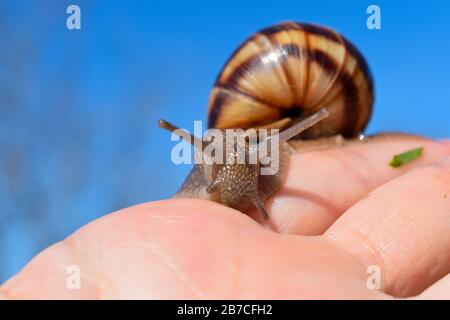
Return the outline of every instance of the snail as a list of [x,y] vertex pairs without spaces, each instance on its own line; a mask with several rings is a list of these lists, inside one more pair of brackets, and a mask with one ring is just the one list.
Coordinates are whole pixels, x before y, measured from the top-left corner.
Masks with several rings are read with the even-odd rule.
[[[259,159],[256,163],[209,163],[196,164],[174,198],[198,198],[212,200],[243,212],[257,208],[266,220],[269,216],[262,203],[282,186],[288,165],[289,154],[298,148],[293,141],[315,140],[336,137],[344,139],[356,138],[362,133],[370,119],[374,98],[372,77],[368,65],[359,51],[346,39],[335,31],[321,26],[294,22],[285,22],[264,29],[252,35],[234,52],[219,74],[210,95],[208,106],[208,127],[224,131],[228,129],[279,129],[278,141],[263,137],[256,143],[247,143],[243,150],[244,156],[249,156],[265,142],[277,145],[279,152],[275,161],[279,169],[275,174],[263,175],[260,170],[268,165]],[[202,151],[208,143],[161,119],[158,125],[179,135]],[[225,152],[224,158],[237,157],[235,152]],[[222,144],[224,150],[231,146],[237,142],[226,142]]]

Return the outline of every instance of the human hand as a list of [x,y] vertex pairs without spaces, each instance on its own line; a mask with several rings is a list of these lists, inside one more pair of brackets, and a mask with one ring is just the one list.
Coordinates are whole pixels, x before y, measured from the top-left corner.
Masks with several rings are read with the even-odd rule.
[[[0,298],[75,298],[224,299],[297,299],[334,298],[379,299],[410,296],[435,299],[450,298],[450,143],[435,142],[415,137],[393,137],[324,150],[301,153],[292,156],[287,180],[282,189],[267,201],[266,206],[271,216],[270,224],[264,224],[257,212],[250,214],[254,219],[237,211],[208,201],[191,199],[160,201],[133,206],[105,216],[87,225],[69,237],[40,253],[19,273],[0,287]],[[388,166],[391,156],[419,146],[424,146],[424,155],[396,170]],[[81,288],[75,291],[67,287],[67,266],[78,265],[81,271]],[[367,268],[371,265],[379,266],[382,285],[381,290],[371,290],[367,285]]]

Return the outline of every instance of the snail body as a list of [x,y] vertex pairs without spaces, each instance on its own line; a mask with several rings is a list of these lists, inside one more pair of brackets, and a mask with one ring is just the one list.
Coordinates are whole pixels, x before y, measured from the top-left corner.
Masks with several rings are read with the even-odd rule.
[[[215,201],[244,212],[256,207],[266,218],[268,217],[262,202],[281,187],[288,165],[289,139],[318,139],[339,135],[345,138],[354,138],[361,134],[370,119],[374,97],[372,77],[367,64],[363,57],[355,47],[341,35],[330,29],[314,25],[291,22],[286,22],[259,31],[246,40],[232,55],[219,74],[210,95],[208,106],[208,127],[223,130],[230,129],[271,128],[281,130],[279,146],[279,170],[276,174],[265,176],[260,174],[261,163],[251,164],[196,164],[175,197],[201,198]],[[173,131],[161,122],[160,126]],[[245,152],[249,152],[248,146]]]

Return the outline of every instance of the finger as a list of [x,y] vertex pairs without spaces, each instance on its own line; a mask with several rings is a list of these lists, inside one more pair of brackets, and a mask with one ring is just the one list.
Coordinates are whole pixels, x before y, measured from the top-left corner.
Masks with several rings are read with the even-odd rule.
[[[196,288],[189,285],[192,280],[201,277],[207,263],[205,254],[201,247],[209,233],[214,234],[215,238],[209,239],[208,246],[214,246],[214,240],[225,236],[227,226],[231,228],[241,228],[240,221],[249,225],[246,229],[248,234],[252,235],[252,228],[261,233],[261,229],[255,222],[228,208],[208,201],[168,200],[129,207],[112,214],[108,214],[84,227],[66,239],[46,249],[37,256],[20,272],[1,286],[0,290],[13,299],[79,299],[156,298],[183,297],[192,299],[198,297]],[[220,252],[211,251],[211,256],[232,255],[223,241],[224,245]],[[185,276],[185,270],[179,271],[180,266],[192,266],[191,274]],[[72,281],[79,274],[79,288],[71,287]],[[226,269],[219,274],[227,276]],[[176,257],[183,257],[181,262]]]
[[[450,155],[450,146],[418,137],[388,136],[369,140],[365,143],[355,143],[342,147],[296,154],[291,157],[287,179],[282,189],[264,203],[271,217],[272,228],[280,232],[307,235],[316,235],[321,234],[348,208],[375,188],[400,175],[412,169],[438,160],[446,155]],[[417,159],[399,168],[392,168],[389,163],[394,155],[418,147],[424,147],[423,155]],[[251,212],[252,217],[263,223],[257,212]]]
[[382,280],[384,291],[395,296],[409,296],[417,294],[445,275],[450,272],[450,156],[442,161],[409,172],[380,187],[345,212],[331,227],[324,235],[339,246],[353,254],[365,265],[378,265],[382,273]]
[[[336,249],[335,245],[318,237],[285,236],[265,230],[253,220],[238,211],[205,200],[189,199],[177,199],[137,205],[103,217],[85,226],[67,239],[47,249],[30,262],[20,273],[3,285],[0,290],[12,298],[35,299],[214,299],[365,299],[387,298],[377,290],[367,290],[364,273],[360,272],[360,264],[347,253]],[[66,272],[68,266],[78,265],[80,272],[79,289],[68,288],[68,282],[74,275]]]

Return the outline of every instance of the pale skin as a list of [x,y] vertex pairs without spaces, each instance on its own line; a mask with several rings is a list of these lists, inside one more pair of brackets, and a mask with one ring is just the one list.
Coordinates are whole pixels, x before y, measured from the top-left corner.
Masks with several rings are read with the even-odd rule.
[[[82,298],[215,299],[346,299],[388,299],[402,297],[440,299],[450,299],[450,142],[437,142],[415,137],[397,137],[352,144],[341,147],[299,153],[292,156],[287,179],[282,189],[265,203],[271,219],[266,225],[257,212],[248,215],[206,200],[183,199],[158,201],[130,207],[105,216],[88,224],[64,240],[48,248],[38,255],[16,275],[0,287],[0,297],[6,299]],[[388,164],[393,155],[421,146],[425,149],[421,157],[398,169],[391,168]],[[68,290],[66,269],[72,265],[80,266],[81,290]],[[369,289],[367,268],[372,265],[378,266],[381,272],[381,290]]]

